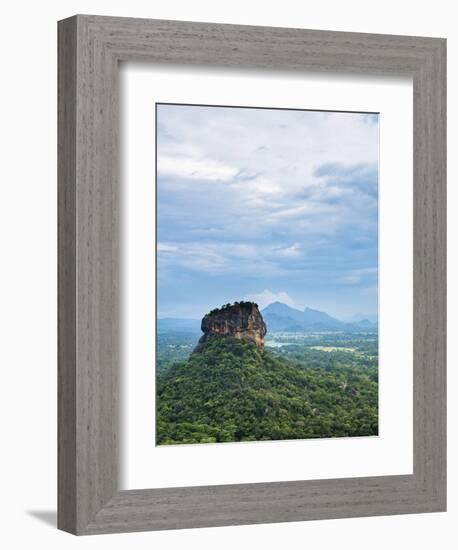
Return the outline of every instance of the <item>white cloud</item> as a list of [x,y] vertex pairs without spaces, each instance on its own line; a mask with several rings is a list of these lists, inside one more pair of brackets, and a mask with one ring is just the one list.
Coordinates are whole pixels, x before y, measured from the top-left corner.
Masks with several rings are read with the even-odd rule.
[[158,253],[165,252],[174,252],[178,250],[178,249],[176,246],[165,243],[159,242],[157,244],[157,251]]
[[[373,278],[377,276],[378,272],[378,267],[371,267],[367,268],[356,269],[352,270],[343,277],[342,282],[346,284],[359,284],[364,280],[368,278]],[[377,289],[377,286],[373,287]]]
[[259,308],[262,309],[266,307],[270,304],[276,302],[280,302],[294,308],[296,307],[294,301],[287,292],[283,291],[276,293],[266,289],[263,292],[255,294],[250,294],[244,297],[243,299],[248,301],[252,301],[258,304]]
[[[327,299],[332,307],[343,287],[345,294],[356,296],[361,303],[358,308],[369,308],[360,296],[367,293],[367,302],[373,303],[376,274],[361,269],[376,262],[377,204],[378,124],[369,124],[364,115],[356,114],[161,105],[158,109],[158,236],[166,241],[159,245],[159,272],[164,280],[191,281],[205,294],[206,281],[217,281],[222,290],[236,287],[237,299],[244,295],[264,307],[276,300],[295,306],[291,294],[301,304],[316,302],[319,310]],[[316,298],[317,289],[327,286],[330,291]],[[193,300],[202,300],[193,286]]]
[[[169,176],[159,183],[163,192],[177,197],[187,195],[188,201],[179,203],[180,212],[193,212],[200,225],[213,232],[217,226],[224,226],[226,238],[240,239],[241,228],[249,228],[251,237],[255,231],[260,235],[267,234],[272,228],[278,233],[281,224],[289,224],[285,230],[294,241],[310,235],[333,233],[347,223],[361,224],[369,210],[367,200],[360,197],[360,193],[350,189],[342,182],[316,172],[321,165],[350,166],[378,165],[378,124],[368,124],[364,114],[225,108],[160,105],[158,109],[158,176]],[[339,205],[339,200],[345,200],[352,205],[346,210]],[[174,217],[178,211],[176,205],[171,205]]]
[[257,193],[265,194],[269,195],[279,193],[283,191],[279,184],[264,176],[257,176],[254,181],[254,188]]
[[302,255],[302,249],[300,244],[296,242],[290,246],[286,247],[287,248],[278,249],[278,254],[285,257],[297,257]]
[[361,280],[361,276],[356,274],[351,274],[343,277],[343,282],[346,284],[359,284]]
[[161,259],[163,265],[172,265],[197,271],[209,273],[218,273],[226,268],[226,258],[215,246],[195,243],[164,244],[158,243],[158,251],[165,252],[171,252]]
[[257,252],[257,246],[248,243],[198,242],[185,242],[163,243],[158,242],[158,252],[165,252],[168,254],[163,254],[161,260],[163,266],[168,265],[172,265],[179,267],[207,273],[231,272],[232,271],[239,272],[243,269],[252,270],[258,261],[256,256]]
[[334,208],[328,204],[317,202],[307,201],[300,206],[296,206],[289,208],[282,209],[278,211],[271,214],[271,218],[277,220],[284,220],[292,218],[301,217],[308,215],[315,214],[325,214],[331,212]]
[[238,170],[227,164],[210,158],[201,158],[182,156],[176,156],[158,155],[158,173],[162,175],[168,175],[199,180],[209,180],[224,181],[232,178],[237,174]]
[[365,295],[377,295],[378,293],[378,285],[373,285],[362,289],[362,293]]

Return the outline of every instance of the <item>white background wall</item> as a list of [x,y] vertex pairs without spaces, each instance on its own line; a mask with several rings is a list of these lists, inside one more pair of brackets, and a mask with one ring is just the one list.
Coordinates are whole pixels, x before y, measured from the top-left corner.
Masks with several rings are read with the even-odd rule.
[[0,227],[0,365],[3,375],[0,387],[1,427],[0,540],[4,548],[35,546],[42,548],[145,548],[157,547],[166,548],[264,548],[293,547],[372,549],[412,547],[420,549],[434,547],[443,549],[456,548],[456,523],[458,519],[458,431],[455,424],[458,411],[455,337],[458,324],[456,286],[449,286],[449,513],[194,530],[77,538],[55,530],[56,488],[56,20],[78,13],[128,16],[385,33],[448,37],[449,125],[449,210],[449,266],[451,283],[457,279],[457,247],[453,246],[457,229],[457,168],[455,151],[457,147],[458,43],[453,1],[346,0],[297,1],[235,0],[224,2],[205,0],[170,0],[153,2],[144,0],[68,0],[64,2],[11,0],[3,5],[0,35],[2,56],[0,119],[1,140]]

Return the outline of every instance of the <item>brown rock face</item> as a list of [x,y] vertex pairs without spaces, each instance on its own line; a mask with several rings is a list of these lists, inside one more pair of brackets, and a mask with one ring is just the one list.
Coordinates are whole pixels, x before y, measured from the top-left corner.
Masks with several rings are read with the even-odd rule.
[[201,329],[204,333],[199,341],[196,351],[202,349],[206,342],[213,337],[222,336],[229,336],[254,342],[259,347],[264,348],[264,340],[267,330],[266,325],[259,310],[257,304],[250,302],[237,302],[232,305],[228,304],[219,309],[212,310],[210,313],[206,314],[202,320]]

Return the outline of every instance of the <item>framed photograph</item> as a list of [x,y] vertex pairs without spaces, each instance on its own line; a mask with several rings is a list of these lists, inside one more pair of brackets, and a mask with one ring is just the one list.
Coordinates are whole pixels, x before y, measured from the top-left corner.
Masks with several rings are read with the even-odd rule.
[[77,15],[59,22],[59,528],[77,535],[442,511],[446,510],[446,252],[445,204],[446,164],[446,47],[444,39]]
[[[156,444],[161,445],[376,436],[378,430],[378,114],[170,104],[156,104],[157,213],[156,224],[157,307]],[[343,308],[338,319],[325,312],[302,306],[310,301]],[[349,149],[335,136],[349,135]],[[353,382],[351,391],[347,391],[350,378]]]

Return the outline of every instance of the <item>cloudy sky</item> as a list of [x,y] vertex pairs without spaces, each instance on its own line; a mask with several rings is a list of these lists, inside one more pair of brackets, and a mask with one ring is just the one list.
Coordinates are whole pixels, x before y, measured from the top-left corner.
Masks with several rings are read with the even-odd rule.
[[347,318],[358,312],[372,314],[377,311],[378,251],[378,115],[290,110],[210,107],[157,104],[157,199],[158,317],[201,317],[210,309],[235,300],[256,300],[262,308],[276,300],[301,309],[307,306],[325,311],[340,318]]

